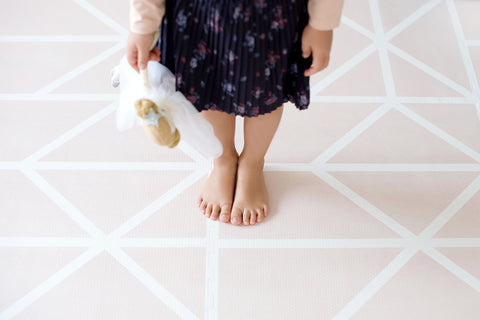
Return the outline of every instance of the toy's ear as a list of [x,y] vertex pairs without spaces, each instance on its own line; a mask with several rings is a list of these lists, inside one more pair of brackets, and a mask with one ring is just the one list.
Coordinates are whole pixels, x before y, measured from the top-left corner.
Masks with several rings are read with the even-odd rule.
[[112,69],[110,74],[111,76],[111,83],[114,88],[116,88],[119,86],[120,82],[120,73],[119,68],[121,68],[117,65]]

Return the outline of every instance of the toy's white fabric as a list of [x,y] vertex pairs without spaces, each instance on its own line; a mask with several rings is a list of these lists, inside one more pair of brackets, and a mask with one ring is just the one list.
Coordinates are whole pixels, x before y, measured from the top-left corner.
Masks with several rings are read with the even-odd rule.
[[147,66],[148,74],[149,87],[144,86],[141,76],[130,66],[125,55],[121,60],[120,65],[112,71],[112,84],[115,86],[119,81],[120,89],[119,105],[116,111],[116,126],[119,131],[124,131],[133,127],[136,121],[138,125],[142,125],[142,118],[136,114],[135,105],[135,101],[142,99],[148,99],[152,101],[157,105],[168,122],[173,132],[177,128],[180,133],[181,139],[200,152],[207,157],[215,158],[221,155],[223,151],[221,142],[216,137],[212,126],[185,97],[182,93],[175,90],[175,77],[167,67],[155,61],[149,61]]

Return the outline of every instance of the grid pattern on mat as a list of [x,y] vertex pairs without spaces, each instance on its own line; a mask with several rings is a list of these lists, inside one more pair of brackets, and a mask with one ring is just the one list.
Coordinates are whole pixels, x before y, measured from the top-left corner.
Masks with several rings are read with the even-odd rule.
[[[434,237],[473,202],[480,203],[480,148],[473,136],[480,131],[480,92],[478,79],[480,64],[480,31],[471,25],[469,11],[480,13],[479,5],[473,1],[433,0],[429,1],[347,0],[341,26],[335,39],[335,48],[358,47],[358,51],[337,59],[333,50],[330,68],[312,78],[312,106],[349,104],[375,106],[356,123],[328,144],[312,158],[292,162],[285,157],[281,142],[275,140],[265,168],[268,182],[277,181],[276,174],[302,175],[314,178],[363,211],[385,229],[379,233],[393,236],[351,237],[302,235],[302,230],[294,237],[275,236],[275,230],[267,230],[273,235],[267,239],[261,233],[275,217],[269,217],[252,232],[205,219],[205,233],[191,231],[200,236],[140,236],[128,235],[186,192],[208,173],[211,164],[192,148],[182,142],[174,153],[148,154],[150,161],[125,153],[125,158],[112,161],[91,161],[88,157],[63,161],[47,158],[115,113],[117,95],[112,89],[98,90],[90,89],[104,76],[108,77],[109,66],[123,54],[127,33],[125,7],[110,1],[73,0],[62,3],[72,19],[86,19],[80,30],[60,16],[58,23],[67,27],[69,34],[40,25],[35,29],[1,28],[0,41],[3,72],[0,93],[0,124],[9,130],[15,130],[10,121],[11,107],[33,104],[46,109],[62,104],[83,103],[87,111],[81,112],[81,120],[67,119],[61,132],[36,146],[34,152],[27,152],[10,142],[16,138],[4,129],[0,138],[6,152],[0,159],[0,176],[10,177],[2,182],[4,192],[24,178],[81,230],[60,236],[27,236],[33,233],[12,231],[16,206],[10,205],[5,195],[0,204],[0,216],[4,224],[0,238],[0,255],[8,256],[5,250],[18,250],[18,258],[28,249],[69,248],[80,250],[19,294],[12,295],[18,279],[8,277],[19,264],[14,258],[3,260],[2,295],[0,319],[31,318],[30,308],[92,261],[100,257],[109,263],[118,264],[149,292],[166,307],[161,319],[245,319],[249,314],[239,309],[230,315],[224,306],[228,295],[221,268],[229,265],[221,258],[240,248],[247,258],[249,250],[288,249],[300,252],[305,249],[398,249],[392,257],[339,306],[321,313],[313,306],[310,314],[297,310],[300,318],[331,319],[375,319],[375,309],[381,320],[383,312],[373,306],[373,314],[363,308],[376,298],[378,293],[420,252],[428,257],[472,292],[465,300],[471,311],[456,311],[467,319],[479,319],[480,276],[476,268],[480,267],[480,226],[476,225],[479,209],[470,207],[470,232],[453,236]],[[349,171],[364,174],[398,173],[421,174],[436,173],[467,174],[464,185],[445,206],[420,227],[385,210],[381,203],[369,200],[369,194],[347,184]],[[105,175],[126,172],[162,172],[171,185],[153,199],[146,197],[115,225],[87,215],[83,208],[87,205],[64,195],[59,174],[73,172],[97,172]],[[387,157],[385,162],[364,161],[370,152],[351,158],[355,151],[346,152],[383,118],[392,115],[420,128],[448,147],[444,160],[441,156],[434,161],[409,161],[408,156],[397,162]],[[146,249],[157,248],[199,249],[204,263],[202,308],[192,308],[191,298],[180,297],[160,281],[154,270],[147,268],[130,254],[132,248]],[[405,50],[402,46],[409,40],[413,48],[422,46],[415,37],[401,38],[412,27],[428,31],[431,15],[447,18],[437,23],[452,31],[454,42],[445,41],[459,57],[440,51],[430,59],[420,56],[430,53]],[[19,52],[30,49],[41,55],[45,43],[57,50],[50,55],[73,55],[75,59],[57,65],[46,60],[47,67],[38,66],[40,72],[46,72],[40,81],[28,79],[28,71],[8,68],[5,57],[13,58]],[[421,112],[421,105],[459,107],[469,107],[470,121],[461,134]],[[470,249],[471,262],[464,263],[447,254],[441,248]],[[145,152],[152,145],[142,145],[135,150],[136,139],[145,140],[141,132],[126,142],[136,152]],[[359,78],[363,63],[374,58],[375,68],[370,75]],[[426,95],[414,95],[417,81],[432,81],[432,87],[425,85]],[[363,87],[361,80],[382,83],[381,90]],[[284,119],[279,133],[298,129]],[[22,202],[35,201],[12,191],[10,195]],[[447,64],[456,62],[463,70],[452,73]],[[282,303],[269,305],[291,317]],[[270,311],[257,309],[258,319],[267,319]],[[30,122],[22,123],[18,117],[16,127],[28,131]],[[3,17],[1,24],[10,23],[18,15],[10,12],[11,18]],[[356,87],[380,94],[356,94]],[[85,43],[96,45],[75,56]],[[422,39],[435,47],[439,38]],[[408,78],[407,70],[416,70],[417,78]],[[80,309],[70,317],[86,318]],[[236,238],[228,235],[231,229],[233,235],[245,232]],[[256,288],[246,277],[247,287]],[[158,154],[164,161],[153,160]],[[451,122],[458,120],[453,112]],[[184,232],[178,224],[178,235]],[[396,145],[387,150],[394,153]],[[427,155],[430,146],[424,145]]]

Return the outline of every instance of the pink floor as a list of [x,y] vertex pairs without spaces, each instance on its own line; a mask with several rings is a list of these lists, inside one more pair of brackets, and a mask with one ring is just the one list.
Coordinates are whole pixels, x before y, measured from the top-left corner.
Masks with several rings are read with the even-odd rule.
[[[153,319],[264,320],[268,319],[441,320],[480,320],[480,44],[480,1],[422,0],[346,0],[341,26],[335,30],[330,66],[311,78],[311,106],[300,112],[288,103],[276,136],[267,155],[265,173],[272,213],[259,225],[239,227],[204,218],[193,202],[207,175],[211,163],[183,142],[173,151],[159,147],[147,139],[141,126],[120,134],[114,126],[118,90],[111,87],[108,74],[124,53],[128,24],[128,1],[107,0],[27,0],[4,3],[0,12],[0,317],[6,319],[122,319]],[[237,119],[239,152],[242,145],[242,119]]]

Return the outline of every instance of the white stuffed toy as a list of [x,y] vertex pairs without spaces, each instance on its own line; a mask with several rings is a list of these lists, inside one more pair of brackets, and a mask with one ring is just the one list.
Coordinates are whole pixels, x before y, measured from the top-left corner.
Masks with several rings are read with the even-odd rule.
[[112,71],[112,85],[116,87],[120,85],[119,105],[116,111],[116,126],[119,131],[124,131],[133,127],[136,120],[139,125],[143,124],[147,136],[156,143],[171,148],[175,147],[181,138],[208,158],[218,158],[223,152],[222,145],[216,137],[212,126],[185,97],[181,92],[175,90],[175,77],[168,68],[158,62],[149,61],[146,70],[141,70],[139,75],[128,62],[124,55],[119,64]]

